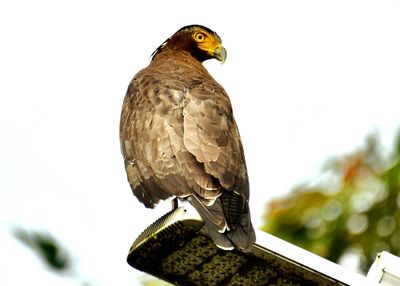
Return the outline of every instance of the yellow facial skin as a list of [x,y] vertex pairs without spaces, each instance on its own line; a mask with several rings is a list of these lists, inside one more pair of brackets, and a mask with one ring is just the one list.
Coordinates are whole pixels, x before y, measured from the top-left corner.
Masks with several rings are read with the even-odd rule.
[[224,63],[226,59],[227,55],[227,53],[225,49],[222,45],[221,41],[219,38],[212,35],[203,30],[199,30],[193,33],[193,38],[197,45],[201,50],[203,50],[212,57]]

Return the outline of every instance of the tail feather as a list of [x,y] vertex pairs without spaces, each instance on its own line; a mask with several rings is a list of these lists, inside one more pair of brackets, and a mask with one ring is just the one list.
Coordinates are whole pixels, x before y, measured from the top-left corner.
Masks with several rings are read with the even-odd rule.
[[230,250],[234,249],[236,245],[233,242],[226,234],[227,233],[221,233],[213,224],[208,221],[204,219],[203,219],[207,228],[208,232],[208,233],[210,237],[218,247],[224,250]]
[[229,229],[235,229],[239,225],[241,221],[241,217],[243,213],[246,202],[245,198],[241,195],[236,194],[232,192],[225,191],[224,190],[219,198],[221,202],[223,207],[223,211],[227,222],[229,227]]
[[215,200],[214,204],[207,206],[195,195],[189,196],[188,200],[199,213],[206,225],[210,236],[218,247],[227,250],[232,249],[235,247],[243,251],[248,252],[250,251],[255,241],[255,233],[251,223],[248,202],[241,196],[228,191],[223,191],[223,195]]
[[226,230],[227,226],[221,204],[219,199],[215,200],[214,204],[209,206],[203,203],[201,199],[196,195],[190,195],[187,199],[192,205],[199,213],[203,220],[206,224],[210,224],[216,231],[221,233]]
[[244,211],[240,217],[240,221],[235,229],[227,232],[228,237],[233,243],[236,246],[240,249],[247,252],[251,251],[251,249],[256,239],[255,232],[250,219],[250,213],[248,203],[246,203],[245,206]]

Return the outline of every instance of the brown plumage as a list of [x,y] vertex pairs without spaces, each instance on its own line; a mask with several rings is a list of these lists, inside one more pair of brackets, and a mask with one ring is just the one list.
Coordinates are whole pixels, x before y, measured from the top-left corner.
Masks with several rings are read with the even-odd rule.
[[160,200],[175,197],[188,200],[197,210],[206,224],[210,235],[218,246],[225,249],[236,247],[249,252],[255,240],[255,233],[251,224],[249,206],[249,186],[245,160],[239,133],[232,112],[230,101],[224,89],[211,76],[201,63],[205,60],[213,58],[224,61],[226,57],[226,50],[222,47],[220,37],[208,28],[197,25],[182,27],[155,51],[148,67],[142,70],[132,79],[125,97],[121,116],[120,131],[121,148],[125,161],[126,170],[133,193],[147,207],[153,208]]

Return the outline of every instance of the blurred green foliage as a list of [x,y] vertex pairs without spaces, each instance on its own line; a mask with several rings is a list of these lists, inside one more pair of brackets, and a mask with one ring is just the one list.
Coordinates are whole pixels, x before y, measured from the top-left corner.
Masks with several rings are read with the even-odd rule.
[[63,246],[52,235],[45,231],[29,230],[19,227],[15,227],[13,231],[14,237],[24,244],[39,257],[48,268],[48,269],[54,273],[60,274],[60,277],[64,278],[68,277],[75,278],[77,284],[84,286],[92,286],[97,285],[90,279],[84,279],[76,269],[72,259],[71,260],[72,254]]
[[261,228],[267,232],[331,260],[337,262],[349,253],[356,254],[359,264],[359,270],[364,272],[368,270],[378,252],[385,250],[400,256],[400,136],[398,136],[393,151],[388,154],[384,152],[379,143],[378,136],[372,135],[366,141],[365,146],[350,154],[341,158],[330,160],[317,180],[298,187],[286,197],[274,200],[267,205],[267,211],[265,215],[265,225]]
[[64,272],[69,270],[71,266],[70,258],[66,251],[64,251],[60,244],[49,234],[47,233],[36,231],[28,231],[24,229],[20,228],[16,228],[13,235],[26,245],[37,254],[48,267],[54,271],[59,272]]

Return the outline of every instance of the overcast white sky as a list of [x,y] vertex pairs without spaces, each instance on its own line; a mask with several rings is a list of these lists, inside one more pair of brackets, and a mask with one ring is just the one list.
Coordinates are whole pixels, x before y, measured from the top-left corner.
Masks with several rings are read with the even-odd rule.
[[291,187],[315,177],[327,158],[348,152],[363,144],[366,135],[376,129],[387,147],[391,145],[394,133],[399,126],[400,64],[400,1],[375,0],[296,1],[246,1],[239,4],[232,1],[41,1],[16,1],[0,2],[0,225],[0,285],[77,285],[76,281],[51,275],[24,246],[11,237],[10,232],[15,225],[52,232],[73,254],[81,275],[101,285],[137,285],[138,272],[129,267],[125,261],[130,244],[143,229],[167,211],[170,205],[166,203],[155,210],[146,210],[133,196],[127,183],[119,148],[118,129],[121,104],[129,81],[137,71],[148,64],[150,55],[157,46],[182,26],[195,23],[204,25],[218,32],[228,52],[227,63],[207,62],[206,67],[225,88],[230,96],[244,144],[251,184],[251,206],[254,223],[259,227],[265,203],[271,198],[285,194]]

